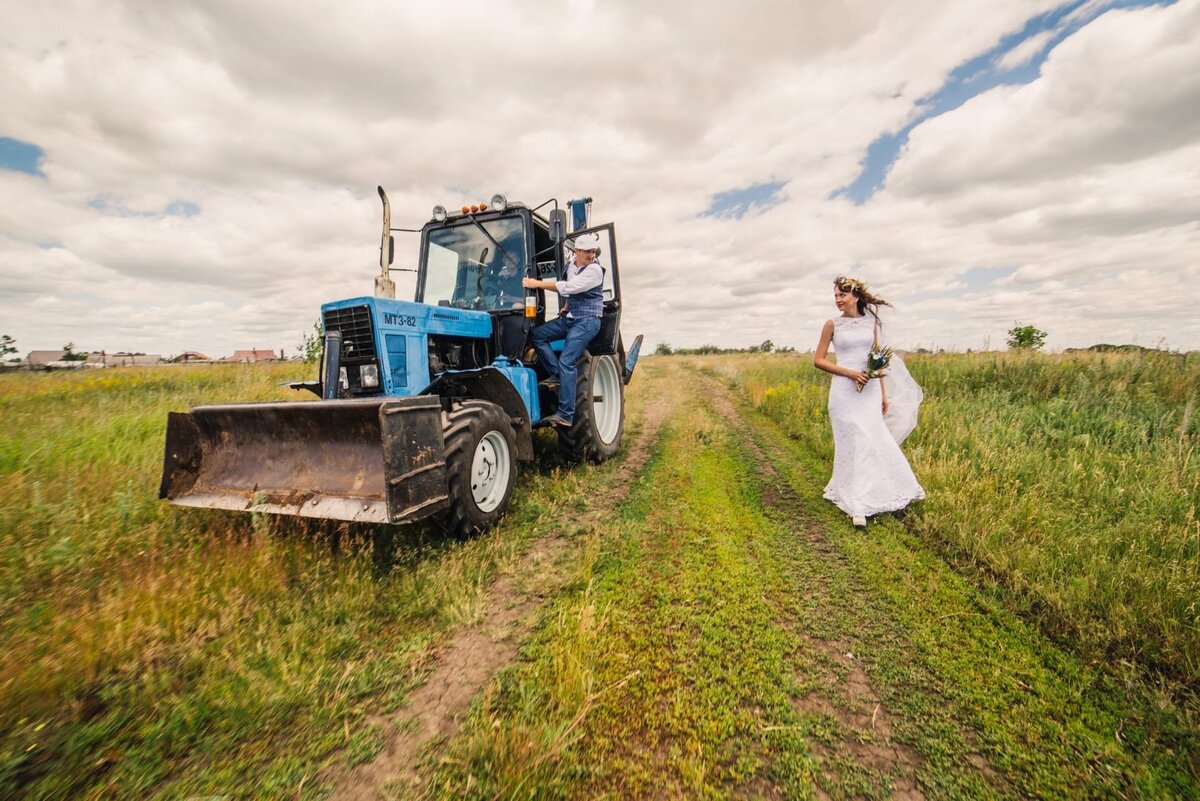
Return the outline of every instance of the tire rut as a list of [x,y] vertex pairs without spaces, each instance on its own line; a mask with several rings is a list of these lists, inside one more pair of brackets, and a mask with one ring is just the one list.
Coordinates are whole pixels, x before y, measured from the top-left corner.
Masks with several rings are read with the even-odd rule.
[[[540,608],[557,587],[541,585],[537,594],[521,589],[514,578],[540,565],[556,565],[577,544],[575,539],[555,530],[534,542],[513,570],[497,577],[486,593],[481,621],[454,634],[442,648],[425,683],[411,692],[405,706],[391,713],[368,716],[366,725],[378,727],[384,734],[384,745],[372,761],[325,775],[324,781],[335,786],[329,798],[339,801],[370,801],[381,797],[389,787],[417,793],[423,777],[420,764],[424,749],[438,738],[450,738],[458,731],[473,699],[488,685],[495,673],[515,659],[520,643],[533,632]],[[677,405],[667,392],[645,392],[646,403],[642,425],[618,467],[611,491],[576,521],[584,527],[596,526],[615,511],[629,493],[635,480],[652,455],[661,427]],[[556,580],[561,583],[566,577],[558,574]]]
[[[781,626],[791,631],[807,650],[820,652],[836,669],[824,672],[822,687],[794,700],[793,705],[799,712],[836,719],[843,737],[835,747],[816,743],[814,751],[823,763],[830,763],[840,754],[848,754],[859,764],[878,775],[891,777],[891,798],[903,801],[925,801],[915,776],[923,760],[915,749],[892,739],[894,718],[882,701],[849,643],[817,637],[807,632],[796,631],[787,610],[777,609]],[[818,558],[846,567],[844,557],[825,536],[820,525],[813,519],[805,503],[779,474],[767,453],[761,448],[723,381],[708,375],[712,388],[707,398],[714,409],[739,436],[740,441],[749,453],[762,481],[762,502],[806,537],[812,553]],[[811,593],[823,596],[828,594],[827,586],[810,586]],[[819,800],[829,797],[819,785],[813,788]]]

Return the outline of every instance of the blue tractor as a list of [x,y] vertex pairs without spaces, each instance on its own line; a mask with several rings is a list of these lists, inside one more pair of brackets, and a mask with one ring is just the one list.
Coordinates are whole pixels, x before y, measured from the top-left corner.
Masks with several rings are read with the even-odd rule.
[[[636,365],[641,335],[626,349],[619,330],[622,305],[614,225],[589,225],[590,199],[572,201],[562,210],[553,199],[533,209],[497,195],[489,202],[450,212],[440,205],[421,229],[392,229],[387,195],[379,188],[385,214],[375,295],[333,301],[320,307],[325,335],[319,380],[291,384],[318,394],[320,400],[202,406],[169,415],[160,497],[180,505],[372,523],[408,523],[432,517],[451,533],[465,534],[490,528],[509,508],[519,461],[534,459],[533,433],[558,405],[555,392],[539,383],[548,376],[531,349],[528,335],[534,326],[558,314],[560,298],[553,292],[523,289],[521,278],[562,276],[575,238],[587,232],[599,236],[604,279],[603,325],[580,362],[575,417],[570,428],[556,427],[559,448],[569,461],[604,461],[620,451],[624,426],[624,389]],[[414,300],[397,300],[391,276],[395,230],[421,234]]]

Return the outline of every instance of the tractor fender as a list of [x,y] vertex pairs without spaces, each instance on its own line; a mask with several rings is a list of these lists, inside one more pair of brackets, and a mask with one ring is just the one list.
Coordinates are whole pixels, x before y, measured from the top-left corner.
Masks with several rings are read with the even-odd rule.
[[493,367],[485,367],[481,369],[459,371],[449,370],[439,375],[419,394],[424,395],[437,395],[450,400],[476,399],[488,401],[497,405],[510,417],[515,435],[516,458],[525,461],[533,459],[532,428],[529,409],[520,392],[504,372]]

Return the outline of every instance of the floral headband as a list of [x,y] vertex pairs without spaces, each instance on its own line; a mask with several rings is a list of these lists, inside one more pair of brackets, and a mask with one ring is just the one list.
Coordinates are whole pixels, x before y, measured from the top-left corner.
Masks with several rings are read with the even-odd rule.
[[855,292],[860,295],[865,295],[869,292],[866,284],[856,279],[843,276],[838,276],[834,281],[835,286],[845,291]]

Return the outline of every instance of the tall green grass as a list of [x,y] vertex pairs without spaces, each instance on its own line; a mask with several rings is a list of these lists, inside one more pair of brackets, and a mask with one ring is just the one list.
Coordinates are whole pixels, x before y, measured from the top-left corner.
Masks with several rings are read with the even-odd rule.
[[[1019,608],[1038,619],[1048,632],[1077,645],[1085,657],[1112,663],[1134,662],[1195,687],[1200,686],[1200,411],[1200,354],[1150,354],[945,354],[909,357],[909,368],[926,393],[918,428],[904,447],[929,497],[909,511],[910,526],[973,570],[979,580],[1002,586]],[[696,360],[740,383],[751,403],[780,423],[815,456],[832,464],[832,443],[826,407],[828,376],[814,369],[806,355],[712,357]]]
[[0,645],[0,798],[181,798],[210,795],[234,798],[323,798],[322,766],[367,758],[379,747],[380,733],[364,725],[368,713],[394,707],[424,676],[448,631],[477,619],[489,581],[537,537],[539,515],[593,471],[526,470],[508,523],[486,536],[460,542],[423,529],[335,525],[174,507],[158,500],[167,412],[203,403],[302,398],[278,382],[307,376],[293,364],[109,370],[82,374],[0,374]]

